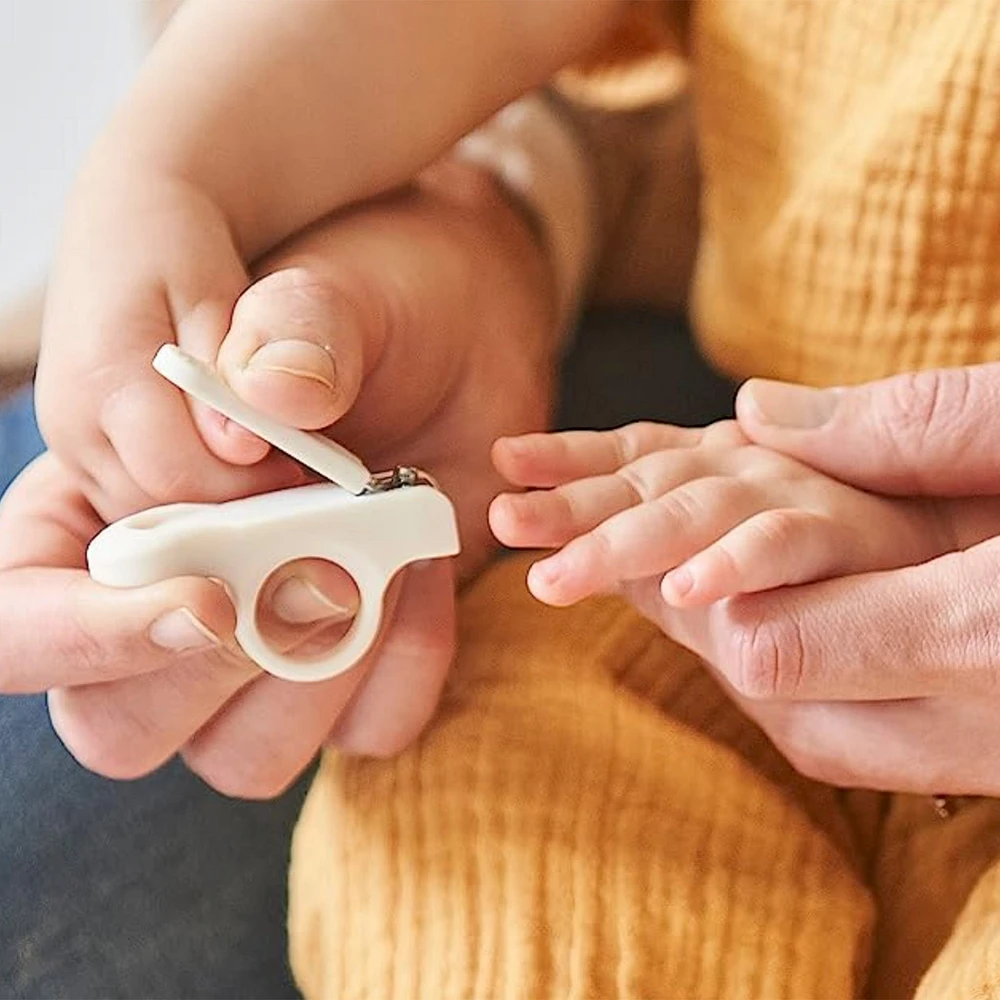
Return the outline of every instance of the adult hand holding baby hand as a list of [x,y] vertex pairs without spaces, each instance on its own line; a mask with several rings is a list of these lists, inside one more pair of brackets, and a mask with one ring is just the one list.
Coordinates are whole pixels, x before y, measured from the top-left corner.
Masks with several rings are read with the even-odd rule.
[[[1000,550],[994,504],[986,502],[979,527],[957,545],[958,551],[918,566],[833,580],[739,599],[700,617],[676,618],[673,633],[697,649],[722,672],[747,710],[804,773],[836,783],[927,793],[1000,794],[1000,741],[997,737],[1000,666],[999,600]],[[1000,495],[1000,364],[988,364],[900,376],[848,389],[821,390],[753,380],[741,389],[737,409],[740,426],[751,439],[852,485],[882,493],[930,497],[992,497]]]
[[[1000,643],[996,636],[995,582],[1000,554],[1000,478],[993,460],[1000,364],[901,377],[848,390],[816,390],[755,380],[742,389],[737,408],[742,426],[728,420],[699,430],[644,423],[606,433],[573,432],[498,442],[494,458],[514,484],[545,488],[498,498],[490,513],[499,536],[510,545],[558,550],[531,568],[527,584],[540,599],[559,606],[608,589],[622,593],[667,634],[697,652],[724,680],[733,696],[802,773],[833,783],[921,793],[998,793],[996,723]],[[674,585],[678,572],[687,574],[685,590]]]
[[[407,572],[398,588],[394,615],[380,646],[366,663],[330,681],[299,686],[262,674],[234,647],[232,609],[221,588],[205,580],[178,580],[131,592],[105,590],[90,581],[85,570],[85,546],[108,520],[150,503],[186,499],[214,500],[294,484],[302,474],[278,455],[239,469],[210,455],[188,421],[183,397],[148,367],[158,340],[169,339],[171,311],[153,295],[146,302],[163,305],[162,324],[149,322],[148,351],[130,352],[79,390],[93,399],[126,462],[108,465],[107,488],[47,454],[15,485],[0,511],[0,632],[4,637],[0,691],[49,691],[53,721],[70,748],[87,766],[124,778],[146,773],[180,750],[193,769],[221,791],[244,796],[274,795],[295,778],[330,734],[341,747],[363,753],[393,753],[414,738],[430,716],[452,656],[454,587],[450,566],[442,563]],[[484,173],[448,163],[428,172],[414,190],[314,227],[262,262],[259,281],[240,295],[217,361],[224,375],[247,400],[288,423],[314,428],[336,422],[332,434],[376,468],[408,462],[430,470],[455,501],[465,546],[458,573],[469,572],[490,550],[485,508],[499,484],[489,466],[489,444],[496,435],[535,427],[545,419],[552,366],[552,287],[547,262],[531,230]],[[285,619],[302,622],[329,616],[341,593],[336,575],[315,575],[302,566],[303,576],[285,595]],[[262,456],[260,443],[205,417],[216,450],[247,461]],[[57,395],[42,385],[46,431],[57,439],[75,433],[70,421],[62,425]],[[141,405],[158,416],[159,436],[131,439],[130,416]],[[222,309],[208,306],[188,317],[196,329],[226,329]],[[494,392],[498,370],[505,374],[504,393]]]

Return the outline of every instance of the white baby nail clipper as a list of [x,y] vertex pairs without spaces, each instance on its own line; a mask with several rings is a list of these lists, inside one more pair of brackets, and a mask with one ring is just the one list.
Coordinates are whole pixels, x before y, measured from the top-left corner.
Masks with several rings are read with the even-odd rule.
[[[294,681],[314,681],[333,677],[353,667],[370,648],[380,630],[386,586],[400,568],[415,561],[456,555],[461,550],[452,502],[419,470],[403,467],[373,475],[355,455],[321,435],[282,426],[242,402],[209,367],[170,344],[162,347],[152,362],[157,371],[181,389],[246,428],[329,481],[218,504],[174,504],[144,511],[112,524],[93,540],[86,555],[92,579],[110,587],[140,587],[182,575],[218,578],[229,586],[237,611],[236,636],[246,654],[271,674]],[[257,600],[264,583],[280,566],[302,558],[321,558],[338,564],[356,581],[361,606],[346,636],[333,649],[313,658],[281,654],[267,643],[257,626]]]

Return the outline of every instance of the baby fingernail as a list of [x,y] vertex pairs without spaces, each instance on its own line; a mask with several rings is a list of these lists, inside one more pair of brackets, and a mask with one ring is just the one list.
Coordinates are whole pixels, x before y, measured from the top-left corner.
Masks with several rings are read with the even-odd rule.
[[274,373],[316,381],[332,391],[335,389],[337,379],[336,366],[329,352],[319,345],[308,341],[292,339],[269,342],[262,346],[250,358],[246,366],[249,371]]
[[184,652],[199,649],[207,649],[221,644],[221,639],[187,608],[180,608],[169,612],[154,621],[148,631],[150,641],[158,647],[173,652]]
[[332,600],[310,581],[301,577],[290,577],[278,587],[272,600],[272,608],[277,617],[289,624],[309,624],[321,621],[336,622],[349,620],[355,616],[351,609]]
[[823,390],[795,384],[766,380],[754,380],[746,387],[746,393],[759,419],[764,423],[784,428],[802,430],[821,428],[832,416],[839,398],[839,392],[834,389]]

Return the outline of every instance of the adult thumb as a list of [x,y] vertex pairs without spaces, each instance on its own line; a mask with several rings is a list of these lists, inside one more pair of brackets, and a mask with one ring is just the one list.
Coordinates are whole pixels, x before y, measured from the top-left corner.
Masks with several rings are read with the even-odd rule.
[[318,271],[301,265],[274,270],[251,285],[236,302],[230,327],[218,353],[217,365],[229,384],[249,403],[284,424],[310,430],[325,428],[343,416],[352,405],[359,391],[363,370],[364,338],[359,328],[360,315],[343,290]]
[[736,411],[741,428],[755,443],[779,451],[837,479],[865,489],[888,494],[958,496],[1000,493],[1000,363],[906,374],[847,388],[820,389],[754,378],[742,386],[737,396]]

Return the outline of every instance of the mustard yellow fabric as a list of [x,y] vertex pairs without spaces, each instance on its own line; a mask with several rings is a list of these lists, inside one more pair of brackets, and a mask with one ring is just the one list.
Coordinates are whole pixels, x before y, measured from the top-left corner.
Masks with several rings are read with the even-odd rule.
[[[359,761],[328,754],[310,792],[292,847],[290,924],[293,966],[307,1000],[642,998],[784,998],[909,997],[939,952],[920,1000],[1000,996],[1000,911],[1000,872],[990,868],[1000,851],[1000,804],[991,800],[968,802],[949,820],[940,819],[928,798],[839,791],[796,776],[757,729],[735,709],[703,666],[617,599],[600,599],[560,612],[540,606],[523,587],[526,557],[492,566],[462,598],[460,654],[437,722],[418,746],[395,761]],[[953,926],[982,872],[987,872],[950,940]]]
[[[735,710],[704,667],[620,602],[608,598],[558,612],[533,603],[524,587],[525,557],[492,566],[462,597],[459,657],[438,719],[421,743],[395,761],[349,761],[327,754],[307,802],[293,845],[290,923],[293,966],[307,1000],[535,1000],[539,998],[978,998],[1000,995],[1000,803],[977,799],[943,821],[925,798],[833,790],[797,777],[757,729]],[[709,0],[646,6],[691,56],[702,176],[702,231],[693,294],[699,335],[709,357],[737,376],[760,374],[819,384],[852,383],[899,371],[1000,359],[1000,0]]]
[[759,373],[810,383],[850,383],[911,369],[996,360],[1000,325],[1000,64],[1000,7],[995,0],[712,0],[694,4],[691,43],[697,78],[698,128],[703,170],[703,232],[694,295],[698,325],[707,353],[736,375]]

